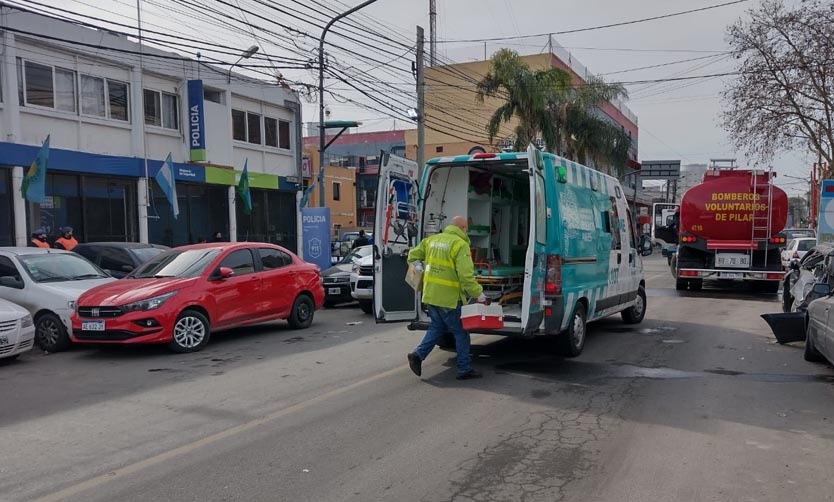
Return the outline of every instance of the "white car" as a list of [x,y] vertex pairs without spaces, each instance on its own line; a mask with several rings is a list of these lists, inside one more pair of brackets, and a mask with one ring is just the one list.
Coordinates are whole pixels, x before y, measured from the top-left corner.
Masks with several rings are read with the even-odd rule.
[[792,260],[801,260],[809,250],[816,245],[816,238],[801,237],[791,240],[787,243],[786,248],[781,251],[781,262],[784,269],[788,269]]
[[373,310],[373,253],[359,260],[354,264],[350,278],[351,296],[357,300],[363,312],[370,314]]
[[15,358],[33,347],[34,341],[35,331],[33,319],[27,310],[11,302],[0,299],[0,359],[8,359]]
[[36,341],[43,350],[50,352],[64,350],[70,346],[69,331],[71,327],[71,315],[75,308],[77,298],[88,289],[116,280],[78,254],[62,250],[22,247],[0,247],[0,299],[5,299],[27,309],[34,319]]

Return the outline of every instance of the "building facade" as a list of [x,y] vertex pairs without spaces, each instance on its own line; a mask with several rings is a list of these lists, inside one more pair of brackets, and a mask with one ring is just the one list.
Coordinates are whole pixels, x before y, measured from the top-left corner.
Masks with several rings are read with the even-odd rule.
[[[331,224],[333,233],[331,237],[335,240],[339,238],[342,231],[354,230],[358,228],[357,220],[356,179],[357,167],[349,165],[330,165],[325,168],[324,178],[325,188],[325,207],[330,208]],[[318,153],[317,148],[306,147],[303,152],[304,158],[309,159],[312,164],[318,166]],[[309,194],[308,207],[319,207],[319,190],[317,185]]]
[[[141,241],[175,246],[196,242],[219,231],[226,239],[274,242],[295,250],[297,241],[296,202],[301,164],[300,104],[296,94],[282,85],[253,80],[171,53],[140,45],[120,34],[85,27],[3,6],[0,15],[4,48],[0,66],[0,245],[25,245],[32,230],[42,227],[53,234],[61,226],[70,225],[82,241]],[[23,176],[45,138],[51,138],[44,204],[25,202],[19,191]],[[179,210],[178,218],[154,179],[168,153],[172,157]],[[248,165],[253,209],[247,216],[234,191],[244,165]]]
[[[426,69],[425,118],[425,159],[440,156],[462,155],[483,152],[493,152],[512,147],[514,139],[515,120],[502,124],[496,138],[490,142],[486,129],[491,116],[504,102],[499,98],[486,97],[483,102],[477,100],[477,83],[489,72],[490,60],[430,67]],[[592,74],[567,51],[554,42],[552,52],[521,57],[533,69],[559,68],[570,74],[575,86],[584,83]],[[632,169],[638,169],[638,119],[622,102],[602,103],[595,108],[598,117],[622,128],[631,138],[628,167]],[[411,158],[416,158],[417,140],[416,130],[406,131],[406,151]],[[611,166],[597,165],[589,158],[589,166],[610,174],[614,171]]]
[[[326,149],[325,160],[329,165],[355,168],[355,186],[356,216],[353,227],[367,230],[372,228],[374,223],[380,156],[382,152],[407,157],[406,144],[407,129],[389,131],[343,134]],[[304,173],[305,183],[309,183],[308,176],[316,177],[318,168],[317,152],[319,145],[319,136],[304,136],[305,156],[305,165],[309,166],[309,171]],[[327,136],[326,141],[330,142],[331,136]],[[325,168],[326,176],[329,168]]]

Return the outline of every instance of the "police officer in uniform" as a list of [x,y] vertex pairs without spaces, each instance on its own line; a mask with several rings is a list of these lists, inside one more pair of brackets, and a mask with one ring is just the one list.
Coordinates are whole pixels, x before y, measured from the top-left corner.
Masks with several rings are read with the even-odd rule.
[[68,251],[72,251],[78,244],[78,242],[73,235],[73,227],[66,226],[61,228],[62,235],[54,241],[53,247],[57,249],[63,249]]
[[457,379],[462,380],[481,378],[481,374],[472,368],[469,334],[463,328],[461,320],[461,306],[470,298],[474,298],[481,303],[487,302],[482,287],[476,280],[470,249],[470,240],[467,234],[468,222],[463,216],[455,216],[443,232],[422,240],[419,245],[410,251],[407,260],[409,264],[418,261],[425,263],[423,279],[422,302],[428,305],[430,324],[425,336],[416,349],[407,356],[410,368],[417,376],[421,376],[421,364],[432,350],[440,337],[449,331],[454,335],[457,355]]
[[31,238],[29,243],[29,247],[50,248],[50,246],[47,240],[47,235],[44,229],[38,229],[31,233]]

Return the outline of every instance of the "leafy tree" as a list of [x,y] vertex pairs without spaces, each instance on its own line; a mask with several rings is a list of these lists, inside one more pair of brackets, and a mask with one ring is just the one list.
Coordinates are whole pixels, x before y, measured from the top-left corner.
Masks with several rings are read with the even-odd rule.
[[740,62],[738,76],[728,83],[723,94],[725,109],[722,116],[724,127],[737,148],[746,151],[751,158],[759,162],[768,162],[776,153],[807,145],[832,166],[834,102],[831,93],[834,88],[834,5],[831,1],[806,0],[789,7],[779,0],[763,0],[760,6],[751,10],[747,21],[740,20],[728,28],[728,39],[733,54]]
[[585,164],[589,158],[599,161],[606,160],[616,166],[624,166],[627,161],[631,139],[625,131],[602,117],[597,105],[627,96],[625,90],[621,85],[608,84],[596,76],[576,88],[572,83],[570,74],[559,68],[532,70],[515,51],[503,48],[493,55],[488,73],[478,84],[478,101],[483,102],[486,96],[503,98],[504,102],[491,117],[486,129],[491,142],[498,133],[501,125],[516,119],[514,150],[521,151],[540,134],[547,150]]

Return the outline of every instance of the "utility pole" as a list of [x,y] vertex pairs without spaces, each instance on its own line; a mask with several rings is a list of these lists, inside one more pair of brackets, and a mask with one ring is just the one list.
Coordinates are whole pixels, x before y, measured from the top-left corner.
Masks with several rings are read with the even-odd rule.
[[416,66],[417,80],[417,84],[416,88],[417,94],[417,153],[418,179],[421,176],[425,160],[425,86],[424,63],[424,31],[422,27],[417,26]]
[[549,54],[553,55],[553,41],[552,34],[548,34],[548,48]]
[[437,12],[436,7],[436,0],[429,0],[430,33],[430,51],[429,66],[436,66],[437,42],[436,23]]

